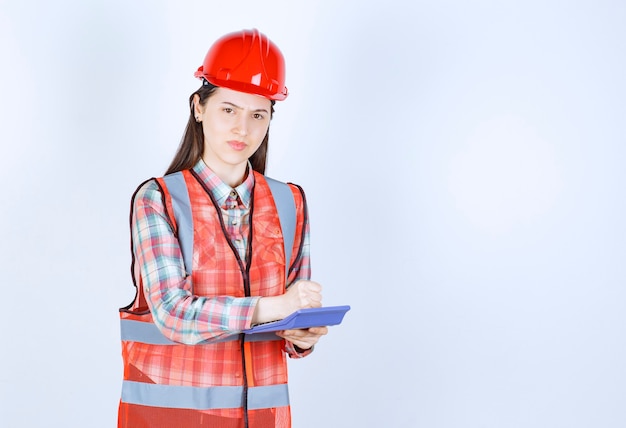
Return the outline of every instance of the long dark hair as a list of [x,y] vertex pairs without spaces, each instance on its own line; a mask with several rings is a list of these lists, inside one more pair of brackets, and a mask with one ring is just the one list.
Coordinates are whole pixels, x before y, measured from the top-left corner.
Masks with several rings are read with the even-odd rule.
[[[205,80],[202,86],[189,97],[190,115],[181,142],[173,159],[165,174],[165,175],[179,171],[192,168],[198,162],[202,156],[204,151],[204,136],[202,127],[202,123],[195,120],[194,104],[193,101],[195,95],[198,95],[200,104],[204,106],[217,87]],[[269,128],[261,144],[257,150],[249,159],[253,169],[259,173],[264,174],[266,169],[269,135]],[[272,101],[270,120],[274,112],[274,105],[275,101]]]

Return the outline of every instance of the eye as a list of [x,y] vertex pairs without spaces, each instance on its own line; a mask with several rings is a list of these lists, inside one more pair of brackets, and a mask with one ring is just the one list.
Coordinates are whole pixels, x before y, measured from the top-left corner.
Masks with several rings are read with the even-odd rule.
[[253,119],[254,118],[258,120],[260,120],[264,119],[264,115],[260,113],[254,113],[253,115]]
[[228,107],[224,107],[223,110],[225,113],[229,113],[227,114],[233,113],[234,110],[232,108]]

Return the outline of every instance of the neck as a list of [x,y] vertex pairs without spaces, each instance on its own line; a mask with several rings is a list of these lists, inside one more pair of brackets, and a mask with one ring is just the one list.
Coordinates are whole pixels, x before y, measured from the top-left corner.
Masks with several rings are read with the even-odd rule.
[[247,176],[248,167],[247,162],[239,165],[228,166],[220,165],[219,167],[210,163],[205,159],[203,159],[206,165],[226,184],[233,188],[237,187],[244,181]]

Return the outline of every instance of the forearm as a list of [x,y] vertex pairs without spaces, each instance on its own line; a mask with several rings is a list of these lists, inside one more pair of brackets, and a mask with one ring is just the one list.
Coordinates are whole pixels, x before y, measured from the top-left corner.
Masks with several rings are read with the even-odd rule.
[[251,326],[252,322],[252,315],[258,299],[254,297],[238,298],[227,296],[205,297],[195,296],[178,289],[172,289],[166,296],[159,296],[160,292],[153,293],[149,299],[149,304],[155,323],[163,334],[171,340],[191,345],[218,340],[230,335],[237,334]]
[[291,313],[285,304],[285,300],[283,296],[275,296],[271,297],[263,297],[258,300],[252,316],[252,324],[259,324],[279,320],[285,318]]

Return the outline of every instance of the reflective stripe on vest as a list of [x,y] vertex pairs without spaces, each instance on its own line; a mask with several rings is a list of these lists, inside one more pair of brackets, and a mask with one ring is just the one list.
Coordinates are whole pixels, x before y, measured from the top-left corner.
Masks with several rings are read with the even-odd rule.
[[[162,334],[154,323],[150,322],[145,322],[127,319],[120,320],[121,330],[121,340],[137,342],[155,345],[178,345],[181,344],[168,339]],[[273,333],[262,333],[264,334],[246,335],[246,342],[271,341],[284,340]],[[222,339],[211,340],[209,343],[215,343],[239,340],[239,335],[230,335]]]
[[270,188],[277,209],[283,237],[285,256],[285,281],[287,284],[293,244],[295,238],[296,222],[296,210],[294,198],[289,185],[271,178],[265,177],[267,183]]
[[193,222],[189,195],[184,177],[180,171],[163,177],[170,194],[177,224],[177,233],[182,253],[187,274],[190,275],[192,271],[193,245],[194,241]]
[[[199,410],[238,408],[242,406],[243,386],[225,386],[199,387],[168,385],[163,385],[123,380],[121,401],[125,403],[166,408],[179,408]],[[287,406],[289,405],[288,388],[287,384],[252,387],[248,387],[248,409],[251,410]]]

